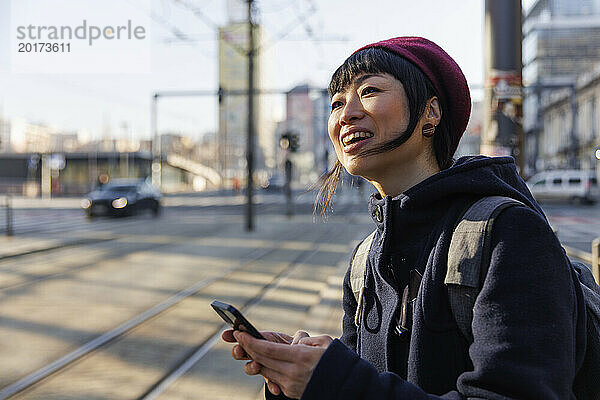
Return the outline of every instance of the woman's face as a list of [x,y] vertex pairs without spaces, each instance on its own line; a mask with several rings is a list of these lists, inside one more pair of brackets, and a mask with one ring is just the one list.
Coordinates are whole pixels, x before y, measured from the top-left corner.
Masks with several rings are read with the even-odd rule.
[[331,102],[331,112],[328,123],[329,134],[339,160],[350,174],[362,176],[370,180],[376,180],[392,171],[398,172],[403,164],[418,156],[424,149],[420,140],[414,135],[405,143],[393,150],[382,153],[360,157],[361,152],[376,148],[400,136],[407,128],[409,121],[408,100],[402,83],[390,74],[363,74],[358,76],[342,91],[333,95]]

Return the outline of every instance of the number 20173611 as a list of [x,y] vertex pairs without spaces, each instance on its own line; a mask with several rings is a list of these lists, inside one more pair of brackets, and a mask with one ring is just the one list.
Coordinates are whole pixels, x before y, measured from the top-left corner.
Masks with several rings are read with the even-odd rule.
[[24,52],[28,53],[33,52],[60,52],[62,53],[71,51],[71,43],[60,43],[38,42],[33,43],[25,42],[19,42],[18,45],[18,52],[20,53]]

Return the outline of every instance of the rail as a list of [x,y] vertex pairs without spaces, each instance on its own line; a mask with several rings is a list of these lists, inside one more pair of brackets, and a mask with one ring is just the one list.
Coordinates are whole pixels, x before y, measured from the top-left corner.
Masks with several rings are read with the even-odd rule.
[[[103,346],[107,346],[116,339],[128,335],[143,324],[156,319],[167,310],[171,309],[188,299],[192,299],[196,294],[209,285],[225,278],[233,272],[242,270],[257,261],[285,246],[286,242],[274,243],[263,249],[255,249],[241,261],[214,276],[203,279],[178,292],[159,304],[153,306],[113,329],[83,344],[82,346],[13,383],[0,389],[0,400],[7,399],[37,384],[46,379],[50,379],[51,375],[58,375],[70,365]],[[189,352],[185,358],[179,361],[163,376],[153,383],[138,400],[145,400],[154,399],[197,362],[218,342],[223,326],[219,325],[216,331],[205,340]],[[335,227],[330,227],[315,240],[312,245],[301,252],[284,268],[262,287],[258,294],[248,300],[240,309],[246,309],[261,301],[265,294],[279,286],[281,281],[287,279],[291,272],[300,266],[305,264],[306,260],[322,250],[320,246],[325,238],[331,235]],[[291,237],[303,237],[306,233],[306,228],[297,230]]]

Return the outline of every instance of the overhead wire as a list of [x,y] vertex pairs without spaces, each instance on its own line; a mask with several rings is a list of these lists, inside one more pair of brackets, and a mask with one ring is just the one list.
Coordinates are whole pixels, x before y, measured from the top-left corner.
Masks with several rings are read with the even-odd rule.
[[[171,0],[174,4],[178,5],[191,12],[194,16],[202,21],[210,28],[215,32],[219,32],[220,26],[214,21],[199,7],[187,0]],[[243,47],[234,42],[231,41],[225,37],[221,38],[230,45],[234,50],[243,55],[248,55],[249,49]]]
[[[177,40],[186,42],[190,42],[192,41],[185,32],[181,31],[178,27],[170,23],[168,19],[156,13],[151,10],[144,10],[147,15],[155,22],[171,33]],[[124,0],[132,6],[137,10],[140,10],[139,4],[133,2],[133,0]],[[161,2],[165,11],[163,14],[168,15],[170,14],[168,7],[165,7],[166,3],[162,0]]]

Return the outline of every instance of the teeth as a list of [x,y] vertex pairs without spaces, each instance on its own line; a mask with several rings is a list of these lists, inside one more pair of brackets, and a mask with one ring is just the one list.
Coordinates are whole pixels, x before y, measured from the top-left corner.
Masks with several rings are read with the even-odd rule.
[[343,142],[344,146],[348,145],[350,142],[356,138],[368,138],[373,137],[373,134],[369,132],[355,132],[343,138]]

